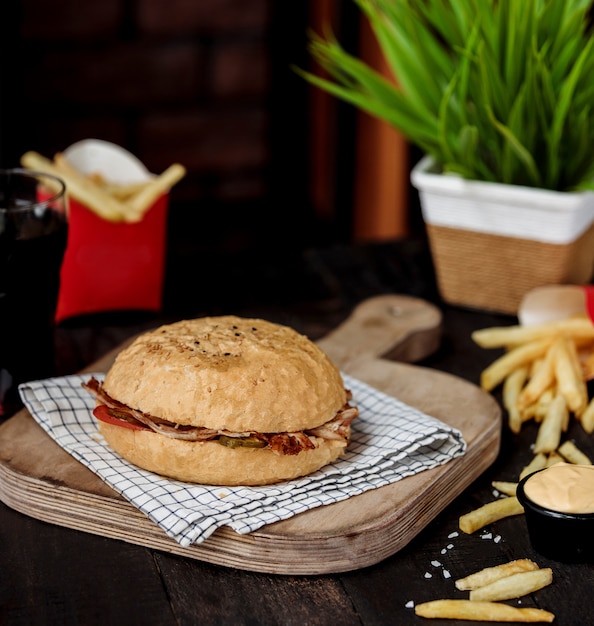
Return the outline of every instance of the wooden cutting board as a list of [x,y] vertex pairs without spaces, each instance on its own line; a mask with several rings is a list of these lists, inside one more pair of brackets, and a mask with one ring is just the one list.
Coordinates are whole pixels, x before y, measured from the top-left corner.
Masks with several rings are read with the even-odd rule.
[[[442,466],[328,506],[318,508],[267,526],[248,535],[239,535],[228,528],[221,528],[203,543],[183,548],[133,506],[118,495],[99,478],[58,446],[37,424],[25,409],[0,426],[0,500],[14,509],[40,520],[169,552],[216,564],[261,572],[285,574],[321,574],[353,570],[374,564],[399,551],[496,459],[500,443],[501,411],[495,400],[476,386],[451,375],[387,359],[418,360],[436,350],[440,342],[441,312],[425,301],[409,297],[386,295],[362,302],[342,325],[318,343],[344,371],[461,430],[468,445],[466,454]],[[107,371],[117,350],[84,371]]]

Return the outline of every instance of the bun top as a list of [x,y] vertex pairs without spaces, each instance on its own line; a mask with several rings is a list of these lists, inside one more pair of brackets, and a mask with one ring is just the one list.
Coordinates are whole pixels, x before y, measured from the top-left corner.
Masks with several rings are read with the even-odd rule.
[[106,376],[103,387],[110,396],[134,409],[177,423],[238,432],[292,432],[316,427],[330,420],[346,402],[346,393],[340,372],[323,351],[306,337],[290,328],[259,319],[251,319],[232,316],[220,316],[187,320],[163,326],[140,336],[119,354]]

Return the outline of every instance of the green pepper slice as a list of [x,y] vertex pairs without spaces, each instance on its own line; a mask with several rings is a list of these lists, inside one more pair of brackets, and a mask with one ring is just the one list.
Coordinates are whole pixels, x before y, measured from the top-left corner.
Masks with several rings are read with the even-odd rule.
[[230,437],[223,435],[218,437],[218,442],[222,445],[232,448],[242,447],[257,448],[262,448],[266,446],[266,443],[254,437]]

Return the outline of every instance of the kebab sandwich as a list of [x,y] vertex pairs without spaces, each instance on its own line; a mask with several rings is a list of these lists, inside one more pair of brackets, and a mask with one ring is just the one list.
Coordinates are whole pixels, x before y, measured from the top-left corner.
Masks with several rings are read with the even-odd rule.
[[350,440],[351,422],[358,416],[358,409],[350,404],[350,395],[336,366],[318,346],[291,328],[263,320],[228,315],[176,322],[142,334],[118,355],[102,383],[93,378],[82,385],[97,398],[94,413],[107,444],[125,459],[142,468],[182,481],[221,485],[263,485],[291,479],[309,474],[337,459],[345,450]]

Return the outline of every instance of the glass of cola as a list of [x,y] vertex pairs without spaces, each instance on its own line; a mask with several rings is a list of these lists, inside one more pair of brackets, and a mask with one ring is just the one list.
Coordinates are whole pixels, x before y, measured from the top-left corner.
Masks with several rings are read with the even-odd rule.
[[54,319],[59,289],[60,271],[67,240],[67,221],[65,185],[62,180],[48,174],[21,169],[0,169],[0,420],[10,416],[22,407],[17,386],[23,382],[48,377],[54,373]]

